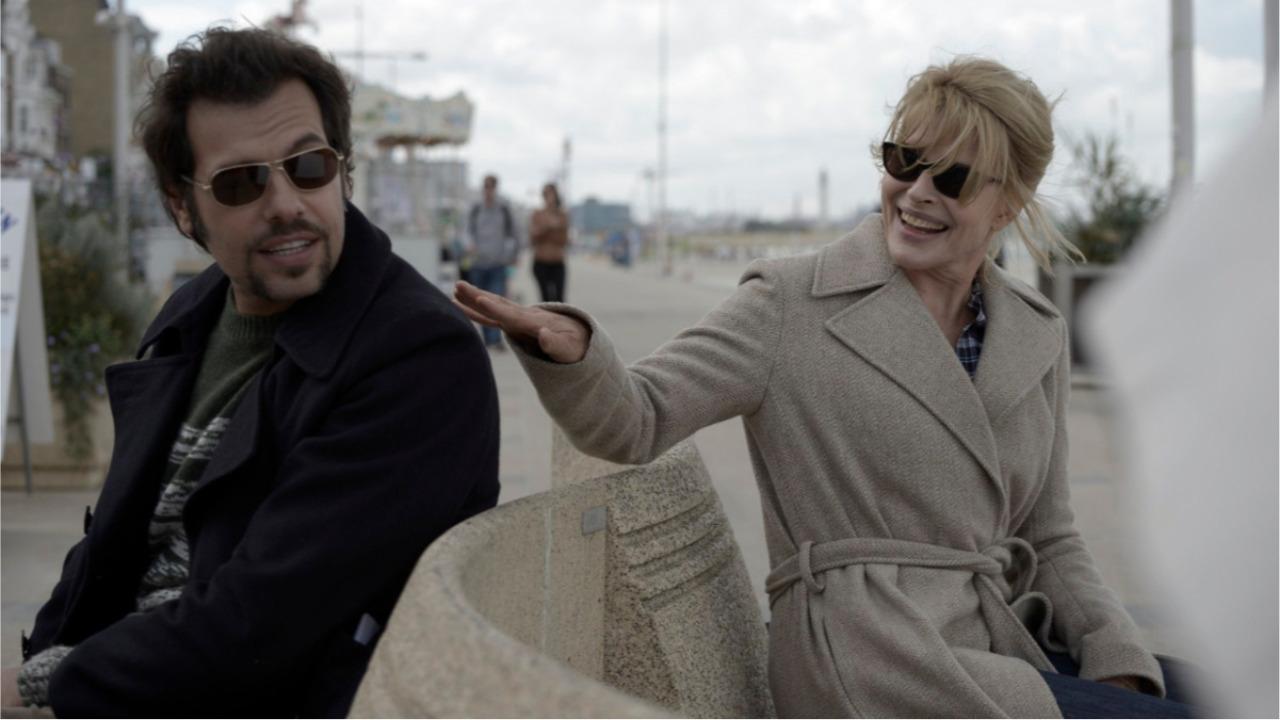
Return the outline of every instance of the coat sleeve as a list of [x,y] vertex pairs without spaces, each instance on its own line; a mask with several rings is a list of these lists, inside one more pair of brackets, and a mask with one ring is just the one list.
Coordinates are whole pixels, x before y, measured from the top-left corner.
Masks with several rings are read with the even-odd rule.
[[775,276],[755,266],[749,268],[733,295],[693,327],[683,331],[647,357],[626,368],[608,336],[590,315],[572,306],[550,303],[542,307],[574,316],[590,326],[591,340],[585,357],[577,363],[560,364],[536,358],[513,344],[547,411],[577,448],[588,454],[618,463],[645,464],[699,429],[735,416],[753,414],[763,402],[778,351],[785,311]]
[[1080,666],[1080,677],[1092,680],[1124,675],[1137,676],[1148,680],[1163,698],[1163,677],[1158,663],[1141,641],[1138,629],[1118,598],[1104,583],[1082,538],[1075,527],[1070,501],[1068,470],[1067,407],[1070,388],[1070,351],[1063,323],[1063,350],[1049,381],[1055,417],[1055,434],[1044,488],[1027,519],[1017,533],[1035,548],[1039,562],[1033,589],[1043,592],[1053,605],[1053,633],[1065,642],[1070,655]]
[[[498,414],[496,392],[487,357],[472,329],[461,317],[427,318],[451,328],[382,360],[345,385],[316,431],[282,452],[276,483],[252,516],[229,560],[205,580],[192,580],[180,598],[148,612],[129,615],[75,647],[52,677],[49,695],[57,716],[148,716],[199,711],[210,716],[261,712],[263,699],[292,692],[334,635],[354,632],[356,620],[374,604],[396,596],[427,544],[461,519],[466,508],[491,507],[497,499]],[[428,329],[397,327],[355,339],[364,345],[406,348],[405,337],[428,336]]]
[[83,556],[85,542],[82,538],[71,548],[65,557],[60,578],[54,588],[48,601],[43,604],[36,617],[28,647],[23,648],[24,661],[27,656],[37,654],[51,646],[55,633],[62,626],[66,611],[66,605],[70,594],[70,587],[77,575]]

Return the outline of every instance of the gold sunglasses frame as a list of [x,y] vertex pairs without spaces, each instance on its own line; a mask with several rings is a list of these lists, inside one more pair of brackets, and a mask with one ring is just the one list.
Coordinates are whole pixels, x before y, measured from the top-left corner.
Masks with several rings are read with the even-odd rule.
[[[181,178],[196,187],[208,192],[219,205],[230,208],[243,207],[258,201],[265,192],[265,186],[262,193],[252,200],[238,205],[229,205],[222,202],[212,190],[213,181],[219,174],[229,171],[249,167],[267,166],[271,170],[277,170],[282,173],[291,186],[299,192],[313,192],[324,188],[342,173],[341,164],[346,156],[329,146],[318,146],[303,150],[273,161],[245,163],[219,168],[210,175],[208,183],[200,182],[189,176],[185,175]],[[284,169],[283,165],[288,161],[306,154],[324,150],[332,152],[338,164],[338,168],[333,178],[321,186],[314,188],[300,188]]]

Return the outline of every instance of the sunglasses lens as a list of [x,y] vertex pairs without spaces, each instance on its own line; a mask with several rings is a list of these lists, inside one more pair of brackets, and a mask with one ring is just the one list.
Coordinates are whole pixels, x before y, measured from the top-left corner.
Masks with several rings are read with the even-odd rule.
[[212,194],[219,203],[228,206],[239,206],[255,201],[263,194],[269,178],[270,167],[266,165],[247,165],[225,169],[215,174],[210,181]]
[[918,178],[924,168],[919,162],[919,153],[913,149],[886,142],[882,146],[882,157],[884,168],[889,175],[900,181],[911,182]]
[[284,161],[284,168],[293,184],[298,188],[304,190],[310,190],[317,189],[326,185],[336,176],[338,163],[336,155],[332,150],[325,148],[307,152]]
[[966,165],[957,164],[934,176],[933,181],[935,188],[942,194],[953,199],[959,199],[969,174],[970,170]]

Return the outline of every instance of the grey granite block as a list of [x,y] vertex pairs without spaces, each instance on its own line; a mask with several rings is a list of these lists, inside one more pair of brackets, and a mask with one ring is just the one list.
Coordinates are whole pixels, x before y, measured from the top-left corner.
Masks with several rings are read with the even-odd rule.
[[699,717],[767,717],[775,714],[768,688],[765,629],[740,553],[696,447],[687,440],[646,466],[622,466],[583,456],[557,434],[553,446],[553,490],[495,508],[449,531],[425,552],[403,593],[357,694],[351,716],[631,717],[673,715]]

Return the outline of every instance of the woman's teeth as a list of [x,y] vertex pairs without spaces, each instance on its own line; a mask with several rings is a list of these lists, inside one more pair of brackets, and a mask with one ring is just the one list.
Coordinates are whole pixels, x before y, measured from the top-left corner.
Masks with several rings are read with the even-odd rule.
[[911,215],[905,212],[900,212],[900,217],[905,224],[916,229],[932,232],[944,230],[947,226]]

